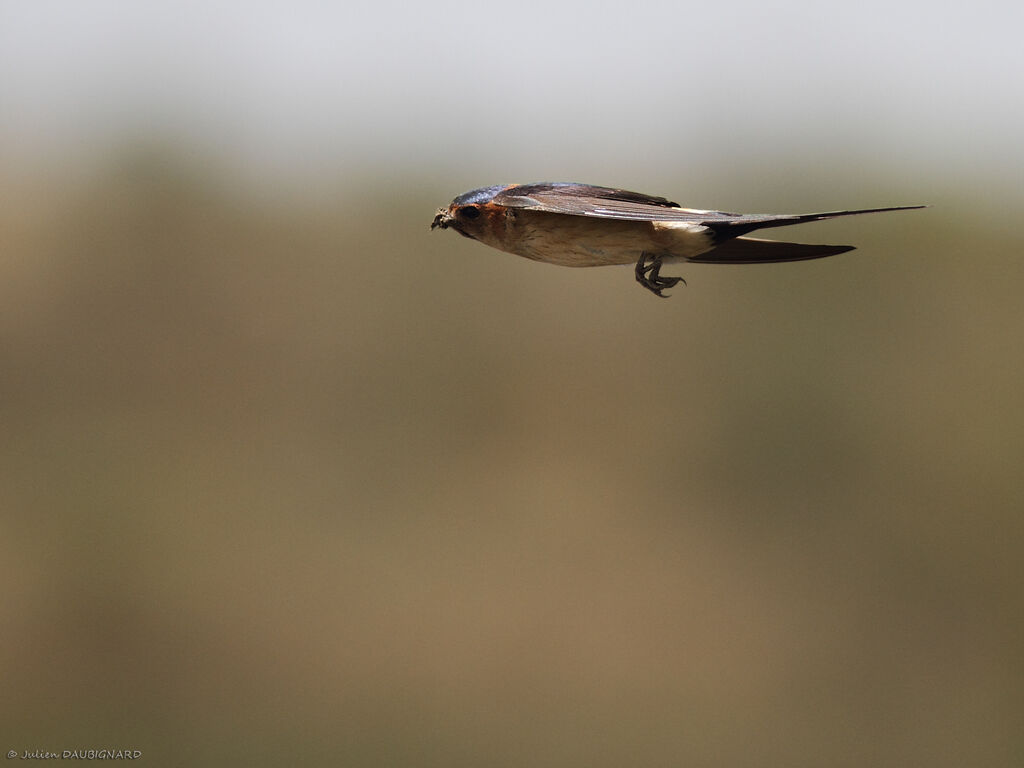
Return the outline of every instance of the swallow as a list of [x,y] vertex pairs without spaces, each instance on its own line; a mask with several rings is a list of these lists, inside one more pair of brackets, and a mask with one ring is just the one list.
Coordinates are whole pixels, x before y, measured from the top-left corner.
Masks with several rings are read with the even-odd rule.
[[479,188],[460,195],[435,215],[430,229],[448,229],[497,249],[538,261],[571,267],[635,264],[636,282],[664,299],[664,290],[686,280],[659,274],[663,264],[683,262],[717,264],[777,263],[821,258],[851,251],[855,246],[802,244],[745,237],[749,232],[851,215],[924,208],[916,205],[798,214],[744,214],[686,208],[665,198],[620,189],[565,182],[542,182],[520,185],[499,185]]

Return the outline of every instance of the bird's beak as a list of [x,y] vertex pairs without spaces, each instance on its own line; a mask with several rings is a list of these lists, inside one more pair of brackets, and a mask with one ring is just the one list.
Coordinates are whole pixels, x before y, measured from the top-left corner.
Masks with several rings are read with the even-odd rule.
[[438,209],[431,225],[431,230],[436,228],[447,229],[454,219],[447,209]]

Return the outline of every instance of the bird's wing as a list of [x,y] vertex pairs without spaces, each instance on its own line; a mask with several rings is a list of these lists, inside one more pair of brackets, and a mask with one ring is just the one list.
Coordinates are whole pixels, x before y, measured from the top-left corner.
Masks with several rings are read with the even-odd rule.
[[634,221],[684,222],[708,227],[720,236],[733,237],[761,228],[782,226],[849,215],[925,207],[921,206],[909,206],[837,211],[797,215],[745,214],[684,208],[664,198],[618,189],[576,183],[542,182],[508,187],[494,196],[492,202],[508,208],[539,211],[571,215]]
[[640,221],[682,221],[698,223],[710,216],[734,216],[730,214],[681,208],[678,204],[663,198],[625,190],[576,183],[552,182],[542,182],[509,187],[495,195],[492,202],[503,207],[591,217]]

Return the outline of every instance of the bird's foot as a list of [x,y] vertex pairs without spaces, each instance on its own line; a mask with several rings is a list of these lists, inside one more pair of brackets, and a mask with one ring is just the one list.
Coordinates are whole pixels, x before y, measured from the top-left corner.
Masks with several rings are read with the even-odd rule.
[[659,275],[662,264],[662,259],[660,255],[643,252],[636,264],[635,271],[636,280],[645,288],[662,298],[668,298],[661,292],[665,289],[673,287],[681,282],[686,286],[686,281],[681,277],[667,277]]

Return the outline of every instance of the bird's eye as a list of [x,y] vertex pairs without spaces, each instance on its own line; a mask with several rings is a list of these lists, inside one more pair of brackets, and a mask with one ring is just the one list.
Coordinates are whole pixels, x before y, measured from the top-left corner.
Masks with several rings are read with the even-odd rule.
[[463,217],[470,220],[478,218],[480,214],[480,210],[475,206],[465,206],[459,210],[459,214]]

